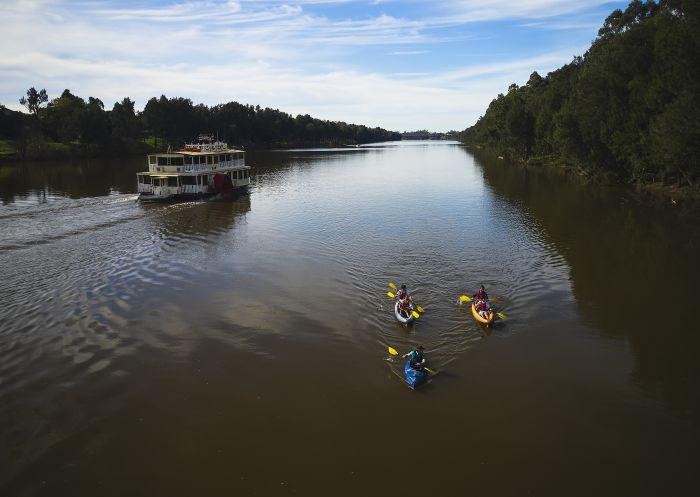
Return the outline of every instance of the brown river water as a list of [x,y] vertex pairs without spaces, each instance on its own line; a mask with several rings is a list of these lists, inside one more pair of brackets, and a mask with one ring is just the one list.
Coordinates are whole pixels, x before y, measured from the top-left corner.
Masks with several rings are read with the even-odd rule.
[[[137,205],[135,172],[145,169],[145,159],[1,166],[0,171],[0,496],[339,496],[412,494],[502,496],[648,496],[693,494],[700,465],[700,329],[697,324],[700,236],[697,214],[683,206],[654,201],[624,190],[578,185],[564,178],[474,156],[469,149],[451,142],[401,142],[346,149],[250,152],[246,162],[253,167],[250,193],[233,201]],[[421,342],[437,375],[415,392],[403,382],[402,361],[389,361],[387,345],[404,352]],[[482,282],[507,318],[486,329],[457,298],[474,293]],[[406,283],[425,313],[410,327],[395,320],[388,283]]]

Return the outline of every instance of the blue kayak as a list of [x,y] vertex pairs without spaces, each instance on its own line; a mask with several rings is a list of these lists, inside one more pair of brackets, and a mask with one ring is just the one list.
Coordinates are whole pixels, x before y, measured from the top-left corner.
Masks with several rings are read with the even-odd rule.
[[416,369],[411,366],[410,361],[406,361],[404,369],[405,377],[410,387],[414,389],[424,381],[429,374],[423,369]]

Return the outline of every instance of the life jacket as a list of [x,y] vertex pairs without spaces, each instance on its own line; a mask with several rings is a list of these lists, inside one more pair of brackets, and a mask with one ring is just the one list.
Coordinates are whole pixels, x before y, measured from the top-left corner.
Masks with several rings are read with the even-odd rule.
[[419,363],[424,359],[424,355],[423,353],[419,353],[414,350],[409,353],[409,359],[411,366],[413,366]]
[[399,302],[399,307],[404,310],[409,308],[410,307],[410,303],[408,299],[407,298],[405,299],[400,299]]
[[483,300],[488,298],[488,297],[485,291],[479,290],[476,294],[476,299]]

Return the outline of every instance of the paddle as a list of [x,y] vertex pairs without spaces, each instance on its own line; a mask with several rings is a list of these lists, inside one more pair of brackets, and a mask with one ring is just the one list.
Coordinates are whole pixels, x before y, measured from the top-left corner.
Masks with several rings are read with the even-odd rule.
[[[397,350],[391,347],[388,347],[388,352],[392,355],[396,355],[396,356],[400,355]],[[421,367],[424,369],[432,375],[434,375],[438,374],[438,372],[424,366]]]
[[[460,300],[464,302],[471,302],[472,300],[471,298],[465,295],[461,295],[463,296],[460,296]],[[492,302],[497,302],[501,301],[496,297],[491,298],[487,299]]]

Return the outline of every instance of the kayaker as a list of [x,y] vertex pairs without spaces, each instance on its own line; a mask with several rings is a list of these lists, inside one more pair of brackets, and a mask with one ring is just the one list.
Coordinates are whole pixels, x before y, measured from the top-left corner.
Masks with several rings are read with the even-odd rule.
[[486,293],[484,285],[482,284],[479,289],[478,292],[473,295],[473,300],[477,301],[487,301],[489,298],[487,293]]
[[402,314],[404,318],[408,318],[410,316],[411,312],[411,307],[410,303],[407,298],[403,300],[398,300],[400,314],[401,313]]
[[475,307],[477,311],[484,319],[488,319],[488,315],[490,308],[490,304],[485,300],[479,300],[475,302]]
[[419,369],[427,365],[427,359],[424,353],[424,347],[418,344],[414,350],[402,356],[404,358],[408,358],[410,362],[411,367]]
[[412,301],[411,295],[409,291],[407,289],[405,284],[402,284],[396,295],[396,298],[400,300],[407,300]]
[[399,305],[400,312],[405,316],[403,317],[408,317],[412,308],[413,301],[409,291],[407,289],[405,284],[402,284],[396,295]]

